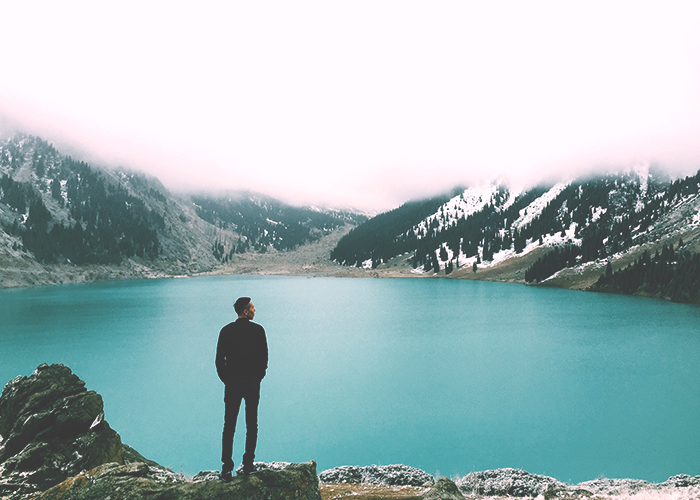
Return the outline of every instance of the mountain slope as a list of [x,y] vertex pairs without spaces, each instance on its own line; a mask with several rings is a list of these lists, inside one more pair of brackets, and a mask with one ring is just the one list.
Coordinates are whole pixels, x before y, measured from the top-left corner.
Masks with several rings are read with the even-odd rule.
[[[698,251],[700,243],[700,174],[671,182],[661,173],[638,169],[617,174],[587,179],[578,179],[523,191],[514,191],[499,182],[463,190],[438,205],[433,199],[435,210],[428,215],[415,213],[410,207],[421,203],[407,204],[387,214],[383,214],[356,228],[340,240],[332,255],[337,262],[347,265],[381,268],[402,255],[416,272],[445,273],[457,276],[532,282],[550,282],[559,286],[580,287],[584,281],[588,287],[595,282],[608,260],[618,269],[646,249],[675,244],[682,238],[688,251]],[[403,226],[395,228],[377,222],[388,217],[403,220]],[[373,239],[365,235],[371,228],[385,232]],[[568,270],[566,282],[556,281],[558,273]]]
[[176,196],[166,190],[157,179],[128,171],[99,169],[61,154],[53,146],[38,138],[19,134],[0,145],[0,285],[47,283],[44,273],[57,274],[47,282],[199,273],[213,270],[230,261],[235,254],[286,251],[314,242],[340,228],[366,220],[363,215],[306,207],[294,207],[270,198],[248,193],[220,196],[202,194]]

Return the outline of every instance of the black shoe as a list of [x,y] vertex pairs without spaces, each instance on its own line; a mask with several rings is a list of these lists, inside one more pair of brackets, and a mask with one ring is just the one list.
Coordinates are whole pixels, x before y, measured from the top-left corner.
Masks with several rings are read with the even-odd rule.
[[255,471],[255,466],[252,464],[243,464],[243,469],[242,471],[243,475],[250,475],[254,473]]
[[226,471],[222,471],[221,475],[221,479],[225,482],[230,482],[232,479],[232,471],[228,470],[224,470]]

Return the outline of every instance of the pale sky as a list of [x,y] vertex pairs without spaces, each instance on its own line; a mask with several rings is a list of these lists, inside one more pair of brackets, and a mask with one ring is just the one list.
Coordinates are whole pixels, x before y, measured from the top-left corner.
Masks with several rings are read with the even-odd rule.
[[0,15],[0,133],[16,129],[40,136],[72,155],[105,166],[124,166],[157,176],[169,189],[250,189],[292,202],[375,210],[392,209],[406,200],[500,176],[520,186],[551,177],[567,177],[586,171],[656,163],[684,176],[700,169],[700,1],[618,2],[323,1],[159,2],[62,2],[1,2]]

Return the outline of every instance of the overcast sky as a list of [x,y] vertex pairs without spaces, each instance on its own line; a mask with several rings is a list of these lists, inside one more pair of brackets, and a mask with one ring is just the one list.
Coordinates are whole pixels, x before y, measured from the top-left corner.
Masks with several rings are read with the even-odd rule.
[[251,189],[290,201],[381,210],[393,208],[408,199],[499,176],[521,185],[553,176],[566,177],[584,171],[652,162],[686,175],[700,169],[700,2],[590,2],[291,1],[193,2],[62,2],[3,2],[0,12],[0,129],[18,129],[39,135],[72,154],[102,165],[123,165],[155,175],[170,189]]

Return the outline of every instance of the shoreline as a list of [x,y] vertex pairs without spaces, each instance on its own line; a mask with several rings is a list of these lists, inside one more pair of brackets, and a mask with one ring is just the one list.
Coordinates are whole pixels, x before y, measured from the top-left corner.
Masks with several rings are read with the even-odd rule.
[[[301,270],[284,270],[276,269],[266,270],[225,266],[216,269],[186,273],[172,273],[148,268],[142,272],[120,266],[89,266],[79,268],[66,264],[52,266],[51,271],[24,273],[20,270],[0,269],[0,290],[14,290],[48,286],[145,280],[198,278],[210,276],[280,276],[318,278],[431,279],[463,280],[513,284],[546,288],[554,288],[582,292],[620,295],[672,302],[671,298],[650,296],[642,293],[626,294],[600,290],[592,290],[567,276],[565,268],[563,275],[552,281],[535,284],[527,283],[523,280],[497,277],[492,270],[497,267],[481,269],[472,275],[460,274],[445,275],[442,271],[437,274],[415,272],[411,269],[394,267],[390,268],[365,269],[338,265],[338,269],[319,269],[315,267]],[[697,302],[673,302],[699,307]]]
[[[254,253],[234,254],[231,262],[211,268],[194,260],[188,262],[157,260],[127,259],[119,265],[95,265],[77,266],[70,264],[41,264],[30,259],[0,259],[0,290],[64,284],[92,283],[130,280],[191,278],[207,276],[280,276],[358,278],[424,278],[485,281],[593,292],[590,288],[605,271],[606,261],[590,262],[580,268],[565,268],[546,280],[537,284],[525,282],[525,270],[550,249],[541,246],[527,253],[502,261],[480,265],[475,273],[470,266],[457,267],[451,274],[426,272],[414,269],[406,255],[395,257],[373,269],[345,266],[330,260],[330,253],[342,236],[348,232],[347,227],[328,234],[317,241],[289,251],[270,251],[266,253]],[[654,245],[620,256],[615,267],[627,265],[644,249],[654,249]],[[641,292],[632,296],[671,301],[665,297],[650,297]],[[612,293],[622,295],[614,292],[597,291],[593,293]],[[684,303],[697,306],[695,302]]]

